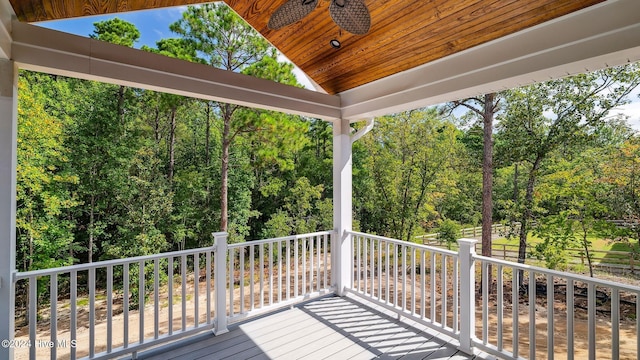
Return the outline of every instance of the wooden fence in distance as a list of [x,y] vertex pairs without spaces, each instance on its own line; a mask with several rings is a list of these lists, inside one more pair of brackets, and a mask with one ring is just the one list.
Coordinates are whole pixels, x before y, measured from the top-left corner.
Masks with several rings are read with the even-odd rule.
[[[597,250],[589,249],[594,268],[615,273],[629,272],[633,274],[639,270],[640,264],[640,259],[636,258],[633,253],[624,251],[611,251]],[[510,261],[517,261],[519,245],[494,243],[492,246],[492,257]],[[567,255],[570,259],[569,266],[589,266],[584,249],[571,248],[567,250]],[[446,247],[446,244],[438,239],[438,233],[434,233],[416,237],[425,245]],[[462,229],[460,234],[462,238],[480,238],[482,233],[482,227],[475,227]],[[494,224],[492,227],[492,234],[496,237],[501,237],[508,233],[509,226],[501,224]],[[476,244],[476,252],[481,254],[482,246],[480,242]],[[531,253],[532,247],[528,245],[527,254]]]

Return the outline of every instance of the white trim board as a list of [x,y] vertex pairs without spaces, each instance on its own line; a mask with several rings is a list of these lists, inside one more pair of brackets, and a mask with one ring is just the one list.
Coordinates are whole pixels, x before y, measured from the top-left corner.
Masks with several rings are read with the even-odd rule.
[[69,34],[14,21],[13,30],[12,59],[23,69],[159,91],[174,94],[284,112],[332,121],[340,117],[340,100],[338,96],[325,94],[219,69],[206,65],[193,63],[148,52]]
[[21,68],[68,76],[160,91],[169,93],[279,111],[332,121],[342,118],[351,122],[529,84],[550,79],[640,60],[640,0],[609,0],[602,3],[453,55],[335,95],[331,95],[293,87],[163,56],[13,21],[12,58]]
[[640,60],[640,0],[610,0],[605,2],[519,32],[424,65],[341,93],[342,117],[349,120],[378,116],[502,90],[583,72]]

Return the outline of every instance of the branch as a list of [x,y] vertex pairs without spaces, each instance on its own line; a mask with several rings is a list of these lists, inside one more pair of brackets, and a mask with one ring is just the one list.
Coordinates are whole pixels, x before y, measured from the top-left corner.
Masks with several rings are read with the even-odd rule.
[[456,108],[460,106],[461,106],[465,107],[474,112],[480,116],[483,116],[483,111],[480,110],[470,105],[467,101],[475,101],[479,103],[479,104],[483,104],[483,102],[481,99],[475,97],[469,98],[462,100],[457,100],[452,102],[453,106],[452,111]]

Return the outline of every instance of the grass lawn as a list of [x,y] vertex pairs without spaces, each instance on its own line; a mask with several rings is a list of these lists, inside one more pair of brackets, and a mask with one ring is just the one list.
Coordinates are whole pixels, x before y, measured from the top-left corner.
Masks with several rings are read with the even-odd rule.
[[[597,237],[593,235],[589,235],[588,239],[591,243],[590,250],[605,251],[620,251],[627,252],[631,250],[628,244],[623,242],[615,242],[605,238]],[[517,246],[519,243],[519,239],[515,238],[514,239],[498,238],[499,239],[494,239],[492,243],[495,245],[510,245]],[[537,243],[542,242],[540,238],[530,233],[527,240],[529,245],[534,245]],[[579,246],[574,247],[578,248]]]

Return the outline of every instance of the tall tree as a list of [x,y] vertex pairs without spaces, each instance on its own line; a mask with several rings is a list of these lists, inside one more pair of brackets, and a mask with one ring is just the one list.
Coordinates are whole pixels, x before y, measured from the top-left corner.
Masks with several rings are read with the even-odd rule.
[[[214,113],[221,123],[221,142],[220,229],[241,237],[245,235],[246,223],[257,212],[247,212],[237,207],[245,198],[244,191],[230,183],[234,171],[238,171],[236,182],[248,184],[248,175],[241,166],[233,166],[234,158],[237,165],[241,163],[239,155],[244,152],[243,146],[250,145],[254,163],[260,168],[267,164],[273,164],[281,170],[293,169],[292,154],[296,153],[307,143],[304,134],[309,126],[297,117],[275,112],[248,109],[233,105],[215,103],[217,109],[206,114]],[[300,87],[292,71],[293,65],[277,61],[277,52],[257,33],[224,4],[215,4],[188,8],[181,20],[171,25],[171,29],[182,36],[193,45],[204,62],[219,68]],[[234,196],[232,205],[236,207],[235,212],[230,212],[229,197]],[[233,188],[239,191],[234,195]],[[243,207],[250,207],[250,203]]]
[[78,181],[78,177],[69,165],[69,150],[66,144],[65,123],[69,119],[53,117],[46,109],[48,100],[43,88],[56,86],[55,82],[46,75],[31,73],[22,73],[19,80],[20,95],[18,105],[18,131],[16,199],[17,203],[16,222],[17,232],[18,264],[22,262],[21,270],[25,271],[60,266],[71,265],[74,261],[74,251],[78,249],[74,241],[73,224],[68,215],[79,203],[72,189]]
[[452,102],[453,107],[465,107],[477,115],[482,120],[483,134],[482,175],[482,255],[491,257],[492,241],[493,207],[492,198],[493,176],[493,124],[495,116],[499,109],[499,105],[500,99],[498,94],[494,93],[490,93],[480,97],[474,97]]
[[619,146],[610,148],[606,161],[601,166],[603,174],[599,181],[612,185],[613,188],[609,195],[608,201],[612,210],[612,215],[618,218],[626,220],[632,233],[631,237],[640,240],[640,139],[637,135],[631,137]]
[[[131,91],[125,87],[73,80],[68,80],[74,89],[74,93],[78,95],[74,100],[64,99],[69,102],[75,101],[77,105],[74,114],[75,120],[73,161],[81,180],[79,187],[81,197],[85,204],[82,208],[79,228],[85,230],[87,242],[87,261],[91,263],[101,247],[102,241],[109,237],[109,233],[106,229],[114,220],[113,215],[115,191],[126,177],[121,166],[121,162],[128,151],[127,126],[125,115],[126,99],[131,96]],[[94,23],[94,31],[89,37],[131,48],[140,36],[138,29],[133,24],[114,17],[114,19]]]
[[86,260],[90,263],[101,254],[102,242],[110,237],[113,225],[118,215],[117,205],[114,201],[126,178],[126,165],[131,154],[130,147],[134,146],[129,134],[125,139],[123,125],[118,119],[119,101],[112,95],[118,91],[118,87],[106,84],[67,79],[76,97],[64,99],[75,107],[71,114],[74,120],[69,139],[74,149],[70,155],[72,165],[79,176],[78,194],[83,203],[75,215],[78,224],[77,237],[84,242],[87,253]]
[[[168,121],[167,157],[167,176],[169,184],[172,185],[175,171],[177,130],[178,122],[178,109],[192,99],[176,95],[162,93],[154,95],[158,97],[155,117],[157,130],[161,110],[166,110]],[[157,53],[166,56],[193,62],[197,62],[198,60],[195,48],[192,46],[191,42],[181,38],[168,38],[156,42],[156,49],[145,46],[141,48],[142,50]],[[160,139],[156,129],[156,142]]]
[[[271,53],[269,43],[228,7],[224,4],[207,4],[197,7],[189,7],[183,14],[182,19],[171,25],[171,30],[193,43],[195,48],[208,64],[229,71],[239,72]],[[244,130],[235,126],[234,115],[239,106],[227,104],[218,104],[222,122],[221,177],[220,206],[221,210],[220,231],[228,231],[228,209],[230,149],[235,137]]]
[[355,196],[366,202],[360,211],[362,217],[367,218],[362,223],[363,231],[371,231],[404,240],[411,240],[417,229],[424,226],[428,219],[437,217],[436,206],[445,197],[449,187],[454,187],[456,179],[453,168],[458,151],[457,132],[453,124],[441,120],[435,110],[416,110],[378,119],[376,126],[368,136],[360,140],[367,153],[363,170],[368,173],[368,185],[363,194]]
[[[128,47],[133,47],[134,43],[138,41],[140,34],[139,30],[131,23],[120,19],[116,17],[116,18],[94,23],[94,32],[88,36],[92,38],[111,43]],[[124,126],[124,109],[125,87],[121,85],[118,89],[118,117]]]
[[577,145],[589,141],[593,132],[605,122],[611,110],[627,101],[627,96],[640,82],[640,73],[637,65],[628,65],[569,77],[512,90],[506,93],[505,98],[506,106],[504,115],[500,120],[499,129],[503,140],[512,153],[524,162],[529,163],[523,207],[520,218],[519,249],[518,262],[524,263],[526,256],[527,236],[534,211],[534,190],[544,163],[551,153],[558,150],[569,151]]
[[610,211],[607,205],[607,198],[611,193],[611,185],[598,180],[603,174],[599,163],[604,159],[603,155],[604,151],[596,145],[587,144],[588,148],[580,150],[570,156],[559,152],[552,153],[547,161],[547,174],[539,178],[538,192],[539,206],[546,212],[539,219],[534,233],[543,240],[533,247],[533,256],[545,260],[548,268],[565,267],[569,264],[568,248],[582,248],[589,266],[590,276],[594,276],[592,263],[591,244],[589,236],[595,232],[602,233],[602,229],[607,229],[605,220]]
[[131,23],[116,17],[112,19],[94,23],[94,29],[93,33],[89,35],[91,38],[111,43],[128,47],[133,47],[134,43],[138,41],[140,34],[139,30]]

